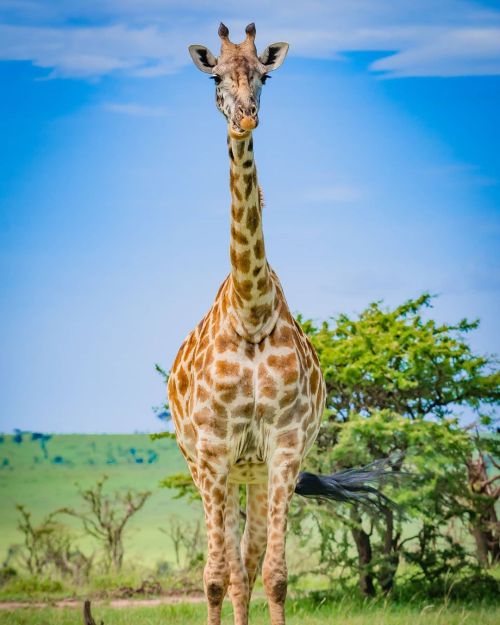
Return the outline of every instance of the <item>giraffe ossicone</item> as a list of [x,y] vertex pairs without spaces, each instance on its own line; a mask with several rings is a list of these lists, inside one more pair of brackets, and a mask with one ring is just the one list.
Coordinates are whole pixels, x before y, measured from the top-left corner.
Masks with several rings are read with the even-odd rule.
[[[257,126],[261,91],[269,73],[283,64],[289,45],[283,42],[270,44],[260,56],[255,47],[255,24],[247,25],[245,41],[237,45],[230,41],[228,28],[220,24],[221,50],[218,58],[202,45],[191,45],[189,50],[196,67],[214,77],[217,107],[227,119],[231,206],[230,255],[231,272],[221,286],[209,311],[182,344],[169,376],[168,395],[178,443],[202,497],[207,528],[208,554],[204,575],[209,625],[219,625],[222,601],[228,589],[233,603],[235,625],[247,625],[249,600],[262,556],[264,585],[268,597],[272,625],[283,625],[287,580],[285,541],[289,503],[295,489],[302,461],[316,438],[325,402],[325,387],[316,353],[289,310],[279,279],[267,262],[262,227],[263,204],[255,167],[252,130]],[[247,488],[247,513],[243,538],[239,538],[239,490],[242,483]]]

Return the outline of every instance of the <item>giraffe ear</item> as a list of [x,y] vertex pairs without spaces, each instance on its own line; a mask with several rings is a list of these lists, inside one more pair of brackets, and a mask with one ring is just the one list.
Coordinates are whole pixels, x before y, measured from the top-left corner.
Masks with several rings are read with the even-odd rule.
[[189,52],[196,66],[202,71],[206,73],[212,73],[212,69],[217,63],[216,57],[211,53],[209,49],[204,46],[195,44],[189,46]]
[[272,71],[281,66],[288,52],[289,44],[284,42],[277,42],[269,45],[259,57],[260,62],[265,66],[267,71]]

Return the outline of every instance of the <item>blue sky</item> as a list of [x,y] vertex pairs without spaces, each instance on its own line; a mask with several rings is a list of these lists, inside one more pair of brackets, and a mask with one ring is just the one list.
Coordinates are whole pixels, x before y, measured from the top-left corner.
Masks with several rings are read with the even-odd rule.
[[0,7],[0,315],[0,427],[63,432],[105,432],[152,431],[159,427],[150,407],[160,404],[165,393],[153,363],[169,367],[184,336],[207,310],[228,268],[229,196],[224,122],[213,102],[213,84],[191,64],[186,46],[201,42],[218,53],[217,26],[221,19],[229,26],[233,40],[241,40],[246,23],[256,21],[258,49],[280,39],[290,42],[289,58],[265,86],[255,144],[260,181],[266,198],[265,233],[269,260],[280,275],[292,310],[320,320],[342,311],[355,312],[377,298],[393,305],[427,290],[439,294],[433,313],[438,319],[482,318],[481,328],[470,341],[479,352],[500,352],[499,314],[500,158],[500,8],[496,2],[321,0],[309,3],[254,2],[250,13],[233,3],[181,2],[120,0],[50,3],[10,0]]

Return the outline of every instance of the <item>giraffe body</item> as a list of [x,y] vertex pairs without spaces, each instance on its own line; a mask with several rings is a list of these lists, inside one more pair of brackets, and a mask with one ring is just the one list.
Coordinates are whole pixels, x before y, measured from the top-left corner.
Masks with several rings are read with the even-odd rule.
[[238,334],[231,321],[231,306],[228,294],[231,290],[231,275],[225,280],[210,310],[181,346],[169,379],[169,396],[178,443],[187,460],[195,465],[207,451],[229,466],[228,481],[239,484],[256,483],[267,483],[267,463],[277,449],[289,449],[298,455],[299,464],[315,440],[325,400],[324,385],[315,351],[288,309],[277,276],[271,273],[278,294],[279,312],[274,328],[257,343],[252,343]]
[[[222,41],[221,55],[217,60],[204,46],[190,46],[190,52],[197,66],[215,78],[217,106],[228,120],[228,150],[230,165],[231,216],[230,274],[222,285],[210,310],[182,344],[169,376],[168,395],[178,443],[203,500],[208,540],[208,555],[204,576],[209,625],[220,625],[221,604],[228,587],[234,609],[235,625],[247,625],[249,600],[259,565],[265,550],[262,573],[269,604],[272,625],[284,625],[284,607],[287,585],[285,541],[289,502],[294,492],[302,461],[317,435],[325,401],[325,387],[315,351],[290,312],[278,278],[267,263],[262,228],[262,195],[258,186],[251,129],[257,126],[260,91],[269,71],[277,68],[285,58],[288,44],[271,44],[259,58],[254,46],[255,26],[247,26],[247,39],[237,46],[229,41],[227,28],[221,25],[219,31]],[[246,484],[247,502],[245,531],[239,539],[239,487]]]

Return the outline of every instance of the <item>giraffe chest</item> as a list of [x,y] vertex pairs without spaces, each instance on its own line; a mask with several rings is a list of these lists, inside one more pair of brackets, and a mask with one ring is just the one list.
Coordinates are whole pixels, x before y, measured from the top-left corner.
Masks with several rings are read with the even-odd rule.
[[264,404],[274,409],[279,408],[283,396],[297,395],[300,391],[305,368],[293,341],[285,343],[276,340],[274,333],[255,345],[241,338],[232,328],[229,323],[225,323],[205,350],[203,347],[194,358],[192,374],[193,384],[196,389],[193,399],[194,404],[209,402],[213,405],[221,405],[220,413],[241,414],[263,419],[265,410]]

